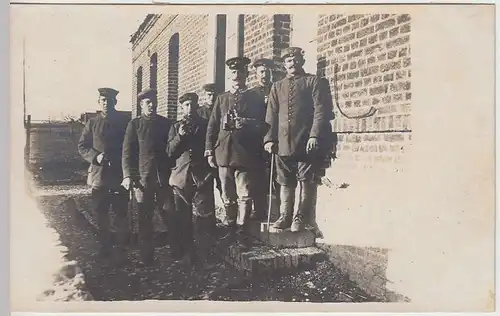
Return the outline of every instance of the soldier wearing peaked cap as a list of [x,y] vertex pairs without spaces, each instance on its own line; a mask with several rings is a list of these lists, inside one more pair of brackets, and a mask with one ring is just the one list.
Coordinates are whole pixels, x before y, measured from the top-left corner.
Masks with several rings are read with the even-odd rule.
[[168,138],[168,132],[172,124],[169,119],[157,114],[156,90],[149,89],[140,93],[138,97],[142,112],[141,116],[133,119],[128,124],[123,145],[122,165],[124,178],[121,185],[126,189],[132,190],[137,204],[140,253],[144,264],[148,265],[154,263],[154,250],[153,239],[154,235],[153,218],[156,204],[161,217],[167,227],[171,226],[170,219],[173,215],[174,210],[173,193],[168,184],[172,163],[165,151]]
[[[280,218],[274,223],[274,227],[280,229],[291,228],[292,232],[303,230],[307,224],[312,224],[314,214],[310,214],[316,199],[318,173],[324,161],[325,151],[329,146],[328,136],[331,129],[330,121],[333,117],[332,101],[327,82],[322,78],[305,72],[303,68],[304,63],[303,50],[298,47],[292,47],[284,50],[281,56],[287,73],[285,78],[273,84],[270,92],[266,117],[266,122],[271,126],[264,139],[266,151],[277,154],[276,166],[277,180],[280,185]],[[298,184],[300,184],[300,200],[298,208],[294,211],[295,191]]]
[[218,168],[220,178],[222,185],[222,198],[225,208],[228,225],[230,229],[228,236],[232,241],[236,240],[241,247],[246,249],[249,245],[246,233],[248,218],[252,209],[252,199],[251,195],[252,185],[251,174],[263,166],[260,157],[261,147],[261,141],[264,130],[263,122],[265,114],[265,108],[260,95],[254,91],[247,89],[246,82],[250,60],[245,57],[237,57],[226,60],[232,84],[229,90],[219,95],[216,100],[208,125],[205,149],[205,154],[210,165],[214,168]]
[[[216,91],[216,87],[214,83],[208,83],[202,86],[203,92],[203,97],[204,101],[200,102],[200,106],[198,110],[198,114],[203,118],[204,118],[208,121],[210,117],[216,97],[217,97]],[[193,206],[195,211],[204,207],[210,210],[215,208],[215,195],[212,201],[206,201],[196,200],[194,206]],[[222,188],[221,184],[220,179],[217,172],[215,172],[214,176],[216,183],[217,190],[222,194]],[[205,212],[200,210],[199,212]]]
[[[261,220],[265,217],[267,208],[267,199],[270,170],[270,155],[264,150],[262,145],[262,154],[261,158],[265,167],[260,169],[255,173],[254,190],[253,194],[254,206],[250,218],[254,220]],[[255,70],[257,79],[257,86],[250,90],[259,95],[259,104],[257,106],[266,108],[269,93],[272,85],[273,75],[276,65],[272,59],[262,58],[254,61],[252,65]],[[264,135],[262,135],[262,143],[263,139]]]
[[[116,249],[117,259],[121,262],[124,257],[125,246],[128,230],[127,212],[128,196],[127,192],[120,187],[122,176],[121,160],[123,139],[129,118],[115,110],[118,91],[111,88],[99,88],[98,104],[101,108],[100,114],[87,122],[83,130],[78,143],[78,153],[90,164],[87,183],[92,187],[92,209],[98,218],[98,224],[100,248],[100,255],[107,258]],[[111,237],[109,222],[109,214],[110,208],[115,214],[118,233],[118,242],[114,244]]]
[[[209,261],[210,239],[213,235],[215,226],[215,210],[204,207],[193,209],[195,200],[201,204],[209,203],[212,208],[214,195],[213,180],[213,172],[204,156],[204,145],[208,120],[198,115],[198,96],[194,93],[186,93],[179,98],[179,108],[182,114],[182,119],[174,124],[170,129],[166,150],[170,158],[175,161],[169,181],[174,190],[176,210],[174,236],[177,242],[173,247],[174,256],[189,264],[195,257],[194,236],[196,232],[203,236],[200,241],[203,246],[198,254],[202,257],[202,262]],[[193,228],[193,210],[195,217]]]

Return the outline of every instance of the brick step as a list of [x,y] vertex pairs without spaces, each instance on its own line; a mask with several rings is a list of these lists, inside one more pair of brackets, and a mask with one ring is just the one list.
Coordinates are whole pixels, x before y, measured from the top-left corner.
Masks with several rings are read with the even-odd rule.
[[272,227],[272,223],[268,228],[267,222],[251,222],[249,225],[249,233],[254,237],[268,245],[280,248],[298,248],[311,247],[315,245],[315,235],[312,229],[309,228],[299,232],[291,232],[290,228],[282,230],[278,229]]
[[317,262],[323,261],[327,259],[326,254],[320,249],[315,247],[289,248],[278,249],[255,241],[250,249],[242,250],[233,244],[229,245],[222,242],[218,244],[218,251],[222,259],[246,276],[250,276],[270,274],[277,270],[282,271],[313,268]]

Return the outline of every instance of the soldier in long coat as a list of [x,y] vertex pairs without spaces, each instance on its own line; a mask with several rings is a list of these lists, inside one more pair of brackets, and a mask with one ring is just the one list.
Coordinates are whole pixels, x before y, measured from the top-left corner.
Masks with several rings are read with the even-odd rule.
[[235,236],[239,246],[245,248],[249,246],[246,232],[248,219],[252,208],[252,173],[258,169],[263,168],[261,156],[261,136],[263,132],[263,119],[265,115],[265,108],[259,94],[247,89],[246,82],[250,60],[245,57],[237,57],[226,60],[226,64],[229,69],[232,85],[229,90],[221,94],[217,98],[209,121],[206,140],[205,153],[210,166],[218,169],[222,185],[222,199],[225,207],[227,220],[230,230],[227,236],[233,241]]
[[[270,166],[271,162],[270,155],[262,148],[262,160],[263,158],[265,168],[256,170],[253,193],[254,206],[249,219],[256,220],[261,220],[265,218],[268,205],[266,198],[269,192],[270,174]],[[255,70],[258,85],[250,90],[253,91],[260,96],[260,102],[257,106],[266,108],[269,94],[272,85],[273,71],[275,68],[274,60],[263,58],[254,61],[253,65],[252,65]],[[279,190],[277,183],[273,183],[275,188]],[[262,133],[262,142],[265,135]]]
[[142,115],[130,121],[127,128],[123,145],[122,165],[124,178],[122,184],[125,189],[129,190],[133,187],[133,193],[137,203],[137,207],[139,230],[139,246],[143,262],[147,265],[154,263],[154,248],[153,239],[154,233],[153,218],[156,200],[157,208],[166,226],[170,226],[168,219],[174,210],[173,194],[168,182],[170,174],[170,169],[173,163],[165,152],[170,128],[172,123],[169,119],[157,114],[156,91],[150,88],[139,95],[142,111]]
[[[207,218],[207,225],[210,221],[211,230],[214,231],[216,227],[215,210],[215,197],[213,193],[210,197],[206,197],[202,200],[194,200],[193,210],[198,216]],[[208,83],[202,86],[203,91],[202,100],[197,111],[199,116],[204,119],[208,121],[210,118],[217,95],[216,92],[216,87],[214,83]],[[214,175],[216,186],[219,192],[222,193],[222,189],[220,179],[215,169]]]
[[[292,47],[283,51],[282,58],[287,74],[285,78],[273,84],[270,92],[266,118],[266,122],[271,126],[264,140],[266,151],[277,153],[276,167],[277,175],[277,180],[281,186],[280,193],[280,218],[274,223],[274,227],[281,229],[289,228],[293,231],[303,230],[310,219],[310,212],[313,207],[312,202],[316,200],[317,177],[326,154],[322,148],[328,148],[328,140],[326,136],[330,136],[331,102],[329,98],[328,87],[322,78],[307,73],[303,70],[304,60],[302,48]],[[298,208],[294,211],[295,191],[298,183],[300,183],[300,199]]]
[[[169,181],[174,190],[176,213],[173,234],[177,242],[174,247],[175,259],[180,259],[185,263],[190,264],[195,257],[193,218],[193,201],[205,201],[213,199],[214,189],[213,172],[204,156],[204,145],[208,121],[198,115],[198,96],[194,93],[187,93],[178,98],[183,118],[171,127],[167,145],[167,152],[170,158],[176,160]],[[195,213],[195,223],[199,223],[206,218]],[[203,249],[202,262],[208,260],[207,249]],[[202,224],[200,228],[205,230],[208,226]]]
[[[120,92],[111,88],[98,88],[99,95],[98,102],[101,108],[101,113],[87,122],[83,130],[78,143],[78,153],[90,164],[87,184],[92,187],[92,210],[97,216],[100,247],[100,255],[106,258],[112,254],[112,250],[115,249],[119,261],[123,260],[128,230],[127,212],[128,208],[128,193],[120,186],[122,179],[122,145],[129,118],[116,111],[115,107],[117,102],[116,96]],[[118,240],[114,245],[111,237],[109,211],[114,211],[116,221]]]

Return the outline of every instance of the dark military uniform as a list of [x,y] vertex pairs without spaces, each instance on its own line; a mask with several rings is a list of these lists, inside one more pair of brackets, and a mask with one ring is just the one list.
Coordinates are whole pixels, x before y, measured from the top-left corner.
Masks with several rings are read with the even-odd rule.
[[127,128],[123,148],[123,178],[130,177],[135,183],[133,190],[137,204],[139,231],[139,238],[141,253],[144,259],[149,260],[153,257],[154,253],[153,237],[154,233],[153,227],[154,201],[156,200],[157,209],[160,213],[165,225],[170,226],[168,219],[174,209],[172,189],[168,184],[170,173],[170,169],[173,163],[166,153],[166,146],[168,138],[168,133],[172,124],[170,120],[162,116],[156,114],[149,117],[143,115],[130,121]]
[[[191,135],[179,136],[179,130],[183,122],[177,122],[171,127],[167,147],[167,152],[170,158],[175,160],[175,166],[173,167],[169,182],[174,189],[176,212],[176,225],[174,225],[173,233],[177,242],[174,246],[174,256],[179,257],[187,254],[193,251],[193,224],[192,220],[193,212],[193,200],[212,205],[214,193],[213,180],[213,171],[208,164],[204,154],[204,144],[208,121],[196,115],[192,120],[193,132]],[[212,209],[210,215],[214,216],[209,218],[215,221],[214,209]],[[206,214],[194,214],[198,217],[206,218]],[[208,207],[200,207],[201,210],[208,211]]]
[[[103,253],[108,253],[111,249],[112,245],[111,236],[109,229],[109,212],[110,208],[115,214],[119,240],[119,243],[125,243],[128,229],[127,213],[128,207],[128,193],[121,187],[122,175],[122,147],[125,131],[130,118],[114,110],[105,116],[101,114],[91,119],[86,123],[78,143],[78,148],[79,154],[90,164],[87,183],[92,187],[92,210],[97,216],[98,220],[99,240]],[[112,97],[114,98],[118,92],[112,89],[105,88],[99,90],[100,94]],[[97,160],[98,154],[105,153],[106,160],[100,164]]]
[[[261,156],[259,157],[262,161],[264,167],[258,169],[254,172],[255,177],[253,193],[254,206],[252,211],[251,218],[256,219],[262,219],[265,217],[268,205],[267,198],[269,191],[270,164],[271,162],[270,155],[263,150],[263,144],[264,132],[261,136],[262,145],[260,150]],[[259,96],[259,102],[254,105],[256,106],[266,108],[267,99],[270,91],[271,85],[265,86],[259,85],[250,90]]]
[[[267,213],[268,207],[268,200],[267,200],[269,192],[271,159],[270,154],[266,152],[262,146],[261,149],[262,157],[264,164],[264,168],[256,170],[255,175],[253,198],[254,202],[254,206],[251,215],[251,219],[262,220]],[[267,108],[267,104],[268,98],[272,84],[271,80],[272,74],[276,67],[275,63],[271,59],[261,58],[254,61],[253,66],[257,71],[263,67],[265,71],[269,71],[270,76],[268,84],[261,82],[255,87],[250,90],[259,95],[262,104],[258,104],[259,107]],[[277,183],[273,183],[274,188],[277,189]],[[262,144],[263,144],[264,133],[262,136]],[[275,171],[273,177],[275,179]]]
[[[317,172],[325,159],[321,149],[324,136],[329,135],[330,127],[331,108],[328,91],[324,81],[320,77],[306,73],[301,69],[296,75],[287,77],[273,84],[269,97],[266,122],[271,126],[263,142],[278,143],[278,154],[276,164],[277,180],[281,187],[281,205],[280,210],[281,216],[275,226],[279,228],[290,227],[295,195],[295,189],[299,180],[301,184],[301,200],[298,208],[293,216],[293,220],[301,224],[308,217],[312,202],[315,198]],[[311,153],[306,153],[306,146],[310,138],[316,138],[319,142],[319,149]],[[297,48],[292,48],[284,52],[283,57],[296,53]]]
[[[207,217],[212,216],[211,212],[215,211],[215,195],[210,198],[205,196],[203,200],[193,200],[193,208],[194,212],[201,216]],[[209,120],[213,109],[213,104],[201,104],[197,111],[199,116],[207,121]],[[216,169],[214,172],[214,177],[216,182],[216,186],[219,192],[222,194],[222,188],[220,178]],[[203,84],[203,90],[208,91],[215,93],[215,84]],[[207,210],[203,210],[204,207]]]
[[[225,205],[229,224],[234,225],[236,221],[236,215],[240,213],[238,225],[243,225],[252,208],[251,189],[251,173],[264,167],[261,156],[261,149],[263,129],[262,123],[265,115],[265,106],[259,94],[254,91],[245,90],[241,91],[226,92],[218,96],[209,123],[207,132],[206,151],[214,153],[218,167],[223,191],[222,198]],[[250,119],[248,125],[239,130],[223,130],[223,118],[231,109],[236,109],[241,117]]]

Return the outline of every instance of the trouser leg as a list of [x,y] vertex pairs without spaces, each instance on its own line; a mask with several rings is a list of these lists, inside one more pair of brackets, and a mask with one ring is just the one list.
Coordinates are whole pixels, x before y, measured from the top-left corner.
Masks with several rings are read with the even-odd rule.
[[224,204],[227,225],[229,229],[228,233],[222,239],[232,239],[235,235],[236,229],[236,225],[238,210],[238,197],[236,191],[236,185],[234,173],[234,169],[227,167],[219,167],[219,176],[221,181],[222,189],[222,200]]
[[139,247],[141,256],[144,263],[148,263],[152,261],[154,257],[153,229],[153,217],[154,207],[151,202],[146,202],[144,203],[138,203],[139,231]]
[[109,255],[112,247],[111,241],[110,226],[109,212],[110,206],[110,195],[108,190],[101,188],[96,189],[92,189],[91,195],[92,201],[92,207],[93,213],[97,216],[98,234],[98,238],[100,249],[100,253],[103,257]]
[[175,257],[180,257],[190,253],[193,249],[193,225],[192,202],[192,189],[190,188],[181,190],[176,188],[174,195],[176,209],[175,216],[175,226],[172,244],[173,244],[173,253]]
[[253,198],[253,206],[252,211],[250,215],[250,220],[260,220],[264,219],[268,205],[267,200],[267,195],[269,188],[269,172],[263,168],[262,170],[255,170],[254,179],[252,184]]
[[111,208],[114,214],[116,229],[116,237],[117,235],[116,245],[120,250],[124,250],[127,243],[130,229],[129,228],[128,205],[129,200],[129,196],[128,192],[119,192],[111,195]]

